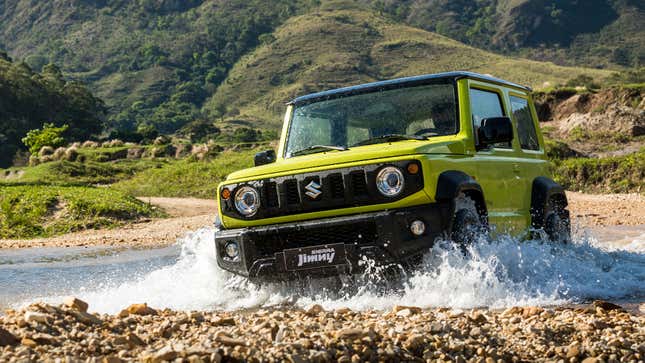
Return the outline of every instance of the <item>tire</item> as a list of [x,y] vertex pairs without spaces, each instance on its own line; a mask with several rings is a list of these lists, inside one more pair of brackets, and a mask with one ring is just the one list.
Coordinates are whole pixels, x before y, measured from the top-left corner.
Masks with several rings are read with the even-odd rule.
[[545,207],[543,229],[550,241],[557,243],[569,243],[571,240],[571,230],[570,215],[565,203],[557,198],[550,198]]
[[451,240],[460,247],[465,250],[470,245],[476,241],[486,230],[485,226],[477,210],[475,202],[470,198],[462,194],[460,194],[455,200],[455,212],[453,218],[451,230]]

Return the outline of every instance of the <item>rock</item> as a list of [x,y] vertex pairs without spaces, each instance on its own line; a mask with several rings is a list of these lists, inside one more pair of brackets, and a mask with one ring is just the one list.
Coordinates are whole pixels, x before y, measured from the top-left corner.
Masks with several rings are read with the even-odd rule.
[[151,315],[157,315],[157,311],[155,309],[148,307],[147,302],[142,304],[133,304],[119,313],[119,317],[125,317],[129,315],[138,315],[142,316]]
[[523,318],[528,318],[533,316],[538,315],[542,313],[544,309],[539,307],[531,306],[533,307],[527,307],[523,308],[522,315]]
[[50,316],[46,314],[38,312],[30,311],[26,311],[24,315],[24,318],[26,322],[30,323],[34,322],[41,323],[46,323],[50,320]]
[[177,357],[178,353],[174,350],[172,346],[169,345],[164,347],[155,353],[152,357],[152,362],[158,362],[169,361],[173,360]]
[[582,363],[597,363],[601,361],[598,358],[594,357],[588,357],[583,360],[582,359]]
[[411,352],[416,355],[417,355],[422,352],[425,344],[425,339],[422,335],[414,334],[416,335],[412,335],[403,343],[403,347]]
[[20,341],[17,337],[10,332],[0,327],[0,347],[17,345]]
[[306,312],[307,315],[312,316],[316,316],[322,312],[324,312],[324,308],[320,305],[319,304],[315,304],[309,308]]
[[458,318],[464,315],[466,313],[461,309],[453,309],[448,312],[448,317],[453,318]]
[[567,350],[566,357],[570,359],[570,358],[577,357],[580,355],[581,351],[580,345],[577,343],[573,343],[567,347]]
[[144,346],[146,345],[144,341],[135,334],[133,333],[129,333],[126,337],[126,341],[132,346]]
[[396,316],[403,317],[408,317],[414,314],[413,313],[410,309],[404,309],[397,312],[396,311]]
[[345,328],[347,329],[342,329],[338,331],[334,334],[337,339],[357,339],[361,338],[366,335],[367,335],[365,331],[361,329],[357,328]]
[[639,311],[644,314],[645,314],[645,303],[641,303],[639,306]]
[[52,336],[48,334],[44,334],[40,333],[42,334],[36,334],[30,338],[35,342],[40,345],[58,345],[58,341]]
[[217,317],[211,320],[211,324],[214,326],[235,326],[236,324],[234,318],[230,317]]
[[469,320],[478,324],[483,324],[488,322],[488,320],[486,316],[482,313],[478,311],[474,311],[468,316]]
[[250,344],[246,341],[241,339],[236,339],[223,334],[218,335],[215,340],[220,343],[224,345],[232,347],[241,346],[247,346]]
[[517,314],[522,313],[523,309],[520,307],[510,307],[503,311],[500,316],[503,317],[510,317]]
[[21,344],[31,348],[34,348],[38,346],[38,345],[34,340],[25,337],[21,340]]
[[94,315],[81,311],[72,310],[68,312],[71,315],[78,321],[85,324],[95,324],[99,325],[103,323],[103,321],[99,318]]
[[394,305],[393,312],[396,314],[404,310],[408,310],[413,314],[417,314],[422,312],[422,309],[418,307],[412,306],[406,306],[396,305],[395,307]]
[[597,300],[593,301],[593,306],[601,308],[607,311],[617,310],[624,311],[625,311],[623,307],[620,306],[606,301],[600,300]]
[[435,322],[430,325],[430,332],[434,334],[439,333],[443,331],[443,327],[441,323]]
[[87,312],[88,307],[87,303],[81,300],[74,297],[67,297],[63,302],[63,304],[71,308],[72,309],[82,312]]

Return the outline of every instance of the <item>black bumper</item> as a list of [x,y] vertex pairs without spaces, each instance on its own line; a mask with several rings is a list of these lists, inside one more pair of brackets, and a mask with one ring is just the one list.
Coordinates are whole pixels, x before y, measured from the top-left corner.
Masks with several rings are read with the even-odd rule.
[[[356,215],[239,229],[222,230],[215,233],[215,245],[218,265],[225,270],[254,279],[267,280],[278,280],[293,279],[305,276],[321,277],[349,273],[360,273],[363,269],[361,262],[365,257],[381,263],[397,263],[404,266],[432,247],[434,240],[448,230],[452,212],[450,203],[436,203],[423,206]],[[285,259],[285,250],[290,255],[298,249],[317,246],[323,249],[327,246],[343,249],[344,261],[330,266],[318,266],[311,268],[295,268]],[[226,244],[235,241],[239,247],[239,257],[233,260],[227,257],[224,251]],[[426,227],[424,235],[416,236],[410,231],[410,224],[416,220],[424,221]]]

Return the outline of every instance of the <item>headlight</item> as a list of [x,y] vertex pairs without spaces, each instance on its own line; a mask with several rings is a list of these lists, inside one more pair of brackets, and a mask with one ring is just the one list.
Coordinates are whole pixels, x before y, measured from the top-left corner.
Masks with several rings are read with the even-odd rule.
[[252,187],[248,186],[244,186],[239,189],[235,194],[235,206],[239,213],[246,217],[250,217],[256,214],[260,206],[260,199],[257,190]]
[[387,197],[392,197],[396,196],[401,193],[404,187],[404,179],[403,174],[399,168],[391,166],[389,166],[382,169],[377,175],[376,180],[376,184],[378,189],[380,193]]

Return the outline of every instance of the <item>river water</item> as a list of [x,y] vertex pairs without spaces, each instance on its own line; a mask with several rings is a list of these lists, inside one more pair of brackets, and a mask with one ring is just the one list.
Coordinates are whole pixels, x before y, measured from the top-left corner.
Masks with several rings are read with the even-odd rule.
[[0,308],[17,307],[36,301],[59,302],[65,296],[74,295],[88,302],[93,312],[115,313],[130,304],[146,302],[154,308],[170,308],[184,310],[235,309],[282,305],[307,306],[317,302],[326,308],[387,309],[394,305],[441,306],[461,308],[482,307],[500,308],[513,305],[554,305],[583,303],[597,298],[631,304],[645,301],[645,225],[633,227],[613,227],[579,231],[572,244],[557,246],[537,240],[519,242],[511,238],[501,237],[493,241],[482,241],[472,246],[467,257],[445,244],[437,244],[426,257],[420,270],[406,277],[400,288],[383,292],[372,273],[357,277],[350,288],[344,289],[322,280],[301,284],[276,284],[258,287],[219,269],[215,261],[212,229],[204,228],[188,235],[172,246],[158,249],[120,249],[101,247],[77,248],[44,248],[17,250],[0,250]]

